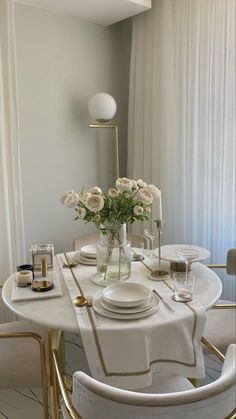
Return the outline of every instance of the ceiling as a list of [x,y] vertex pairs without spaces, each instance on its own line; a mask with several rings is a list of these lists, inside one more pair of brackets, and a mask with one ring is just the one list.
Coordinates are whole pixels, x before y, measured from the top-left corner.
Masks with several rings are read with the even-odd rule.
[[142,12],[151,8],[151,0],[14,0],[19,3],[53,11],[72,15],[91,22],[107,26]]

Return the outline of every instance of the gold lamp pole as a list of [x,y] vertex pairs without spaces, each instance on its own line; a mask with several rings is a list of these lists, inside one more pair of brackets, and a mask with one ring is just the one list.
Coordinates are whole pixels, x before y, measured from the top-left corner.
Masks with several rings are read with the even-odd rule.
[[116,175],[118,179],[120,177],[119,164],[119,147],[118,124],[109,124],[109,122],[114,116],[116,112],[117,107],[114,98],[106,93],[97,93],[90,99],[89,104],[89,109],[91,116],[95,118],[98,123],[96,124],[88,124],[89,128],[98,128],[115,129],[115,144],[116,166]]

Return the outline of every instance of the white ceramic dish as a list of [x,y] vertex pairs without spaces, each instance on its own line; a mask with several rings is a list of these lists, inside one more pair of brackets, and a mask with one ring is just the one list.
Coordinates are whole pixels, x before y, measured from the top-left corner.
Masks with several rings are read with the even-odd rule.
[[182,244],[178,244],[174,245],[169,245],[161,246],[161,259],[173,262],[183,262],[183,258],[182,258],[176,254],[177,251],[181,249],[192,249],[197,251],[198,252],[198,256],[193,260],[193,262],[197,262],[203,260],[204,260],[210,257],[210,251],[207,249],[198,246],[194,246]]
[[152,293],[150,289],[145,286],[141,284],[129,283],[120,283],[111,285],[107,287],[103,290],[103,298],[109,303],[121,307],[135,307],[141,305],[150,300]]
[[72,260],[80,264],[94,266],[96,266],[96,259],[91,258],[87,258],[84,256],[80,254],[82,253],[78,252],[73,256]]
[[112,313],[127,314],[131,314],[140,313],[145,311],[149,309],[155,305],[155,298],[153,295],[148,303],[141,305],[137,307],[120,307],[110,304],[102,298],[100,301],[101,306],[107,311],[114,312]]
[[81,255],[83,255],[83,256],[88,258],[92,258],[96,259],[96,244],[93,244],[84,246],[80,249]]
[[159,302],[159,301],[158,297],[154,295],[154,301],[152,306],[148,309],[142,312],[130,314],[125,314],[115,313],[107,310],[102,307],[101,302],[103,299],[103,295],[101,294],[95,298],[93,302],[93,307],[94,311],[103,316],[106,317],[113,319],[122,320],[134,320],[152,315],[153,314],[158,310]]

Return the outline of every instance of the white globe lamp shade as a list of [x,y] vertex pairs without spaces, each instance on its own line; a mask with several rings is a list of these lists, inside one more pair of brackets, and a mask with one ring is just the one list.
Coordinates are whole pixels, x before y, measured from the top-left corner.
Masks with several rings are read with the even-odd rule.
[[107,122],[113,118],[116,112],[117,107],[116,102],[112,96],[106,93],[98,93],[93,96],[92,97],[89,102],[89,109],[90,115],[94,118],[99,122]]

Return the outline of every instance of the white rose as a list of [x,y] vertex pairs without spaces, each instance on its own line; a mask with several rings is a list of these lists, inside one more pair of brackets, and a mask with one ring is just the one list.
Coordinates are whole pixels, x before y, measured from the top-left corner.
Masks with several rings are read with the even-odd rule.
[[92,188],[87,192],[90,192],[92,194],[97,194],[102,195],[102,190],[97,186],[96,186]]
[[87,199],[86,203],[86,207],[92,212],[97,212],[102,210],[104,206],[104,200],[102,196],[100,195],[92,195]]
[[151,193],[154,199],[155,197],[158,198],[160,197],[160,191],[156,186],[151,184],[152,185],[148,185],[147,188]]
[[142,188],[147,186],[147,185],[142,179],[138,179],[140,180],[137,180],[137,185]]
[[80,208],[80,206],[77,210],[78,216],[79,219],[83,219],[84,218],[86,214],[86,210],[84,208]]
[[89,192],[87,192],[83,194],[80,199],[81,199],[81,200],[85,205],[88,199],[91,195],[91,193]]
[[137,181],[133,180],[132,181],[132,186],[136,191],[138,188],[138,186]]
[[73,208],[74,207],[78,204],[79,200],[79,195],[75,192],[72,189],[71,191],[67,191],[62,195],[61,200],[62,204],[69,208]]
[[117,197],[119,194],[117,189],[113,188],[109,188],[109,190],[108,195],[113,198],[113,197]]
[[130,191],[132,190],[132,185],[133,187],[132,181],[126,178],[120,178],[116,180],[116,188],[117,188],[119,192]]
[[137,215],[142,215],[144,211],[142,207],[137,205],[137,207],[136,205],[133,209],[134,214]]
[[150,191],[146,188],[140,188],[137,194],[137,199],[141,201],[144,204],[148,205],[152,204],[153,200],[153,197]]

